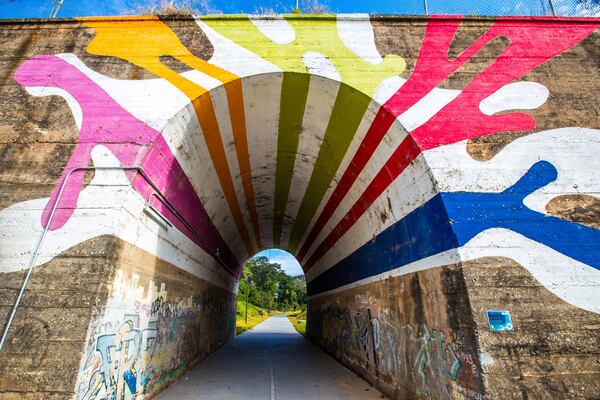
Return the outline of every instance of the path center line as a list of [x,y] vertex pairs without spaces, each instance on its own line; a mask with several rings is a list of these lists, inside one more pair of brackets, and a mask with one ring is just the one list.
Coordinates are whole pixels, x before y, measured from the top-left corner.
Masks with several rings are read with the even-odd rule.
[[271,365],[271,397],[270,395],[271,400],[275,400],[275,388],[274,375],[273,368]]

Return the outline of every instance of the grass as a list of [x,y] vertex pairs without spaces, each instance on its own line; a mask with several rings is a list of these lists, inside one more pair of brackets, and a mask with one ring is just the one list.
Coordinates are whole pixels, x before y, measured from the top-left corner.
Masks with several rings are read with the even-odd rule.
[[301,335],[305,336],[306,326],[306,310],[300,312],[300,311],[293,314],[288,314],[288,318],[294,327]]
[[245,319],[246,305],[244,300],[238,299],[237,303],[236,320],[236,336],[252,328],[256,325],[268,318],[270,316],[268,311],[249,303],[248,306],[248,319],[246,323]]

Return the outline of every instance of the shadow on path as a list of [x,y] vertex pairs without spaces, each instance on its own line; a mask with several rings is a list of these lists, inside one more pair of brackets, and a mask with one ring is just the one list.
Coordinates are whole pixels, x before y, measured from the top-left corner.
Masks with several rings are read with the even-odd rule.
[[207,358],[158,396],[158,400],[219,399],[270,400],[311,399],[383,399],[382,395],[367,383],[296,332],[285,315],[270,318],[243,334],[236,337],[227,344]]

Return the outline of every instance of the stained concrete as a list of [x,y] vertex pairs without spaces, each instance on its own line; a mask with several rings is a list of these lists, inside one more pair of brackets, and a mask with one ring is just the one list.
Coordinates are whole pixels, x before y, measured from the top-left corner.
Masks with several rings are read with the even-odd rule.
[[247,400],[260,399],[383,399],[383,395],[296,332],[285,315],[270,318],[244,334],[240,335],[209,357],[157,397],[161,400],[221,399],[243,399]]

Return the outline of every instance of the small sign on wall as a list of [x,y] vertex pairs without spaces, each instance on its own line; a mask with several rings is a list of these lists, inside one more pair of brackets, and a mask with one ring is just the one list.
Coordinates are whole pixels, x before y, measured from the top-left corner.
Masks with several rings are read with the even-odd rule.
[[495,331],[513,331],[513,326],[509,311],[505,310],[488,310],[486,312],[489,326],[490,330]]

